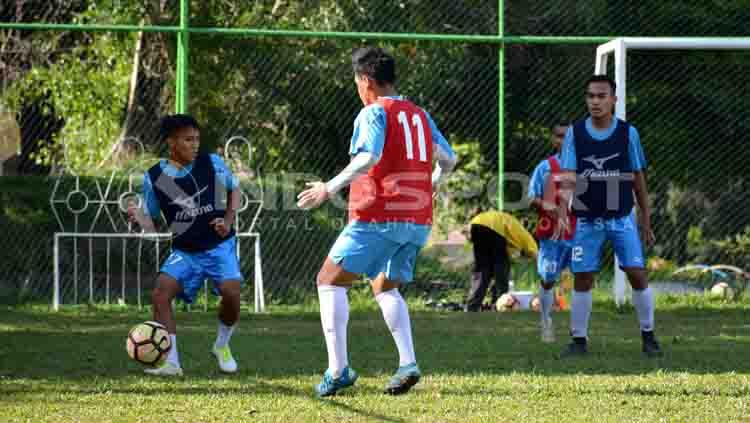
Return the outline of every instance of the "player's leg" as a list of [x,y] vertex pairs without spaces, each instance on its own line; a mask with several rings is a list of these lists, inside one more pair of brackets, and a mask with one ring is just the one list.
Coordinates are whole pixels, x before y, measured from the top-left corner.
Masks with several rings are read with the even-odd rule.
[[[316,387],[317,395],[322,396],[334,395],[338,390],[353,385],[357,378],[357,374],[349,366],[347,348],[347,329],[349,317],[349,308],[347,290],[363,274],[377,275],[376,269],[382,266],[382,258],[379,263],[380,252],[378,232],[365,224],[360,224],[355,222],[348,225],[339,236],[325,260],[317,276],[317,287],[319,299],[321,319],[328,355],[328,367],[321,382]],[[386,250],[391,247],[380,245]]]
[[632,288],[632,301],[637,313],[643,342],[642,351],[646,356],[653,357],[662,355],[662,351],[654,334],[654,297],[652,289],[649,287],[642,246],[634,216],[631,215],[615,220],[609,231],[609,236],[612,241],[616,255],[620,262],[622,270],[626,273]]
[[471,285],[466,302],[465,311],[474,312],[480,311],[492,276],[494,264],[494,258],[492,255],[492,243],[491,230],[480,225],[471,225],[471,240],[473,247],[474,260]]
[[504,237],[494,233],[494,247],[492,251],[493,259],[493,269],[494,281],[491,292],[491,305],[494,307],[500,296],[508,292],[511,266],[511,260],[507,250],[507,242]]
[[145,369],[146,374],[169,376],[183,375],[179,358],[176,334],[176,325],[172,305],[173,300],[178,296],[191,303],[199,287],[193,265],[193,258],[188,254],[175,249],[165,261],[157,278],[156,285],[152,293],[152,304],[154,320],[164,325],[170,334],[171,346],[167,359],[162,366],[152,369]]
[[561,355],[562,357],[582,355],[587,352],[587,346],[588,330],[593,301],[591,292],[595,275],[599,270],[602,249],[606,236],[603,220],[598,219],[594,221],[579,219],[576,226],[576,233],[572,242],[571,255],[571,269],[574,274],[574,289],[571,302],[570,313],[570,322],[572,342],[568,345]]
[[542,342],[549,343],[555,342],[555,334],[551,315],[554,302],[554,285],[559,279],[562,268],[567,265],[566,259],[569,261],[569,253],[570,249],[563,241],[541,240],[537,257],[537,271],[540,278],[539,296],[540,302],[540,310],[541,336]]
[[240,269],[239,261],[236,254],[236,237],[226,240],[211,250],[200,254],[199,259],[203,274],[213,281],[213,293],[222,297],[218,314],[217,331],[217,336],[211,351],[217,360],[220,370],[226,373],[233,373],[237,371],[237,363],[232,354],[229,345],[230,339],[236,328],[240,315],[240,297],[243,278]]
[[176,324],[172,307],[172,302],[182,290],[182,288],[177,280],[168,274],[161,273],[157,276],[156,285],[152,292],[152,303],[153,319],[166,327],[169,334],[176,335]]
[[355,280],[359,279],[359,275],[345,270],[342,265],[336,263],[327,256],[317,276],[317,287],[321,320],[328,356],[328,368],[324,374],[322,382],[316,386],[316,391],[319,396],[326,396],[333,395],[340,389],[353,385],[357,378],[356,373],[349,367],[347,347],[347,330],[349,318],[349,307],[347,291]]
[[407,392],[421,379],[421,373],[418,367],[414,347],[411,323],[407,305],[399,291],[399,287],[412,281],[416,258],[421,247],[411,243],[407,243],[400,246],[390,259],[385,269],[370,283],[376,300],[381,309],[386,324],[394,339],[399,355],[399,367],[386,385],[385,392],[392,395],[399,395]]

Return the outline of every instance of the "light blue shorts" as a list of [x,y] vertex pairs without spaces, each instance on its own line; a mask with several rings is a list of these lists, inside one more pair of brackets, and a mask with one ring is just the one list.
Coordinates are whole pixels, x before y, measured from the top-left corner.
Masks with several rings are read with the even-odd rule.
[[590,219],[578,218],[577,221],[571,256],[571,268],[574,273],[599,271],[602,251],[605,242],[610,241],[621,267],[645,268],[645,264],[639,232],[635,219],[635,215],[631,214],[620,218],[604,219]]
[[341,265],[348,272],[358,274],[364,274],[373,279],[383,272],[388,280],[404,283],[412,282],[413,278],[416,259],[420,250],[426,243],[431,231],[431,226],[400,222],[394,223],[368,223],[353,221],[344,228],[331,249],[328,255],[334,263]]
[[543,239],[539,241],[539,250],[537,260],[537,272],[544,283],[553,283],[559,280],[561,272],[566,268],[570,267],[571,261],[571,252],[572,250],[571,241]]
[[183,290],[178,296],[188,303],[192,303],[207,277],[213,281],[213,294],[220,295],[218,288],[224,281],[233,280],[243,281],[243,277],[240,270],[239,261],[236,254],[236,237],[231,237],[210,250],[199,252],[187,252],[175,249],[167,258],[159,271],[177,280]]

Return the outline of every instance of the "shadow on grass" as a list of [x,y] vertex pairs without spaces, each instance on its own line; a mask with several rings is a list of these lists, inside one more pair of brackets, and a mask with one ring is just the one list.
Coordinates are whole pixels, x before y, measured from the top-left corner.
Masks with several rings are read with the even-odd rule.
[[[426,375],[444,375],[471,376],[480,374],[505,375],[516,373],[551,376],[576,374],[629,375],[648,373],[660,370],[698,374],[750,373],[750,318],[745,308],[690,310],[679,308],[657,313],[657,331],[666,356],[657,360],[643,358],[637,321],[633,312],[618,313],[607,309],[593,312],[590,331],[590,355],[582,359],[561,360],[556,357],[567,341],[567,313],[556,313],[558,343],[550,345],[539,343],[538,315],[531,313],[485,313],[473,314],[418,311],[412,313],[414,335],[420,366]],[[7,379],[78,379],[131,377],[139,374],[141,368],[125,355],[125,336],[130,325],[149,318],[147,313],[98,311],[51,313],[34,310],[0,309],[0,331],[6,331],[7,342],[0,345],[0,377]],[[233,352],[240,365],[240,374],[227,378],[271,380],[290,377],[308,377],[321,375],[327,362],[324,342],[317,313],[281,313],[270,315],[246,315],[232,340]],[[387,377],[397,366],[397,352],[379,311],[352,313],[349,328],[349,351],[351,364],[365,377]],[[182,364],[189,378],[212,379],[223,377],[208,352],[215,336],[216,318],[212,313],[178,313],[178,346]]]

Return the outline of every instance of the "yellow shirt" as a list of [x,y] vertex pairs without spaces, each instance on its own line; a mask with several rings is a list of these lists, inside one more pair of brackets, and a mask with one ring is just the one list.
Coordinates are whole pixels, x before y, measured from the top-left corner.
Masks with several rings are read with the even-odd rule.
[[484,226],[494,231],[506,239],[508,244],[508,251],[510,255],[514,249],[519,249],[526,253],[529,257],[536,257],[538,251],[538,247],[534,238],[524,227],[519,220],[510,214],[498,211],[486,211],[476,216],[471,220],[470,224]]

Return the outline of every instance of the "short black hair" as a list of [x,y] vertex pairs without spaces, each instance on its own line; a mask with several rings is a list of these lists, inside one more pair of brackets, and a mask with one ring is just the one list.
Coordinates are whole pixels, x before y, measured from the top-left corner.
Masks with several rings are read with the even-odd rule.
[[175,114],[173,115],[167,115],[161,119],[159,132],[160,142],[164,141],[176,130],[187,127],[191,127],[199,131],[200,131],[200,126],[197,121],[193,116],[185,114]]
[[588,89],[591,83],[602,82],[607,82],[610,86],[612,95],[616,95],[616,82],[610,77],[606,75],[593,75],[587,80],[585,88]]
[[394,84],[396,80],[395,65],[395,61],[393,57],[383,49],[375,47],[363,47],[361,48],[355,48],[352,53],[352,62],[354,73],[359,76],[364,76],[374,80],[380,85],[389,84]]

